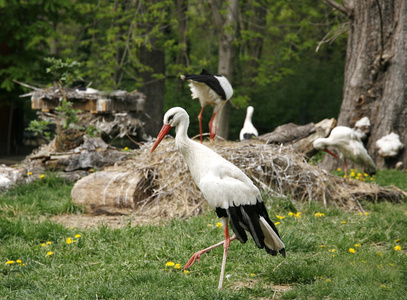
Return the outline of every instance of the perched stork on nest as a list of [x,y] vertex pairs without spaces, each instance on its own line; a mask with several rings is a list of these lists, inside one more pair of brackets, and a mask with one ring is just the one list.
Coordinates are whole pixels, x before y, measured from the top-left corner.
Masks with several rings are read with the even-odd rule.
[[[223,244],[224,250],[220,279],[218,289],[222,288],[226,259],[229,247],[231,241],[237,239],[244,244],[248,239],[246,231],[250,233],[254,241],[259,248],[265,248],[266,252],[274,256],[280,253],[285,257],[285,247],[274,224],[269,217],[259,189],[253,183],[240,169],[207,147],[188,138],[187,131],[189,124],[189,117],[186,111],[179,107],[169,109],[164,116],[163,126],[152,148],[151,153],[156,148],[171,128],[175,127],[176,134],[175,143],[185,160],[196,184],[210,205],[221,219],[224,226],[225,240],[195,253],[187,263],[183,269],[191,267],[198,258],[204,253]],[[229,221],[235,234],[230,238],[228,227]]]
[[208,104],[214,107],[213,114],[209,124],[210,136],[210,140],[214,140],[219,123],[219,119],[222,110],[225,104],[233,95],[233,89],[227,78],[221,75],[210,74],[209,72],[203,69],[200,74],[196,74],[181,75],[181,79],[189,82],[189,86],[192,94],[192,99],[198,98],[202,107],[199,115],[198,115],[200,130],[200,139],[202,144],[202,114],[205,106]]
[[251,106],[250,106],[248,107],[247,108],[247,112],[244,123],[243,127],[240,132],[240,134],[239,136],[241,141],[245,140],[249,140],[253,138],[257,138],[258,136],[258,132],[257,130],[252,123],[252,117],[254,110],[255,109]]
[[336,126],[331,132],[328,138],[322,138],[316,139],[313,143],[314,148],[318,150],[322,150],[332,155],[337,158],[339,158],[338,156],[326,148],[331,146],[337,148],[344,160],[345,175],[347,178],[348,170],[346,159],[348,159],[358,164],[363,166],[361,181],[363,179],[363,175],[365,171],[365,167],[367,172],[372,174],[376,172],[376,166],[374,162],[368,153],[363,144],[354,130],[348,127],[344,126]]

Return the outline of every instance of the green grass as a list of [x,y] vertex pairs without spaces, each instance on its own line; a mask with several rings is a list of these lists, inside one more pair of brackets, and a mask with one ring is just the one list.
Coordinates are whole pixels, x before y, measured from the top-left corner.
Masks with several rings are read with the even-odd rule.
[[[67,228],[48,220],[49,215],[64,213],[75,213],[80,210],[70,202],[71,184],[47,175],[43,180],[0,193],[0,299],[227,299],[272,298],[276,295],[280,299],[403,299],[407,292],[407,203],[362,203],[368,215],[340,210],[333,207],[326,208],[316,203],[296,203],[286,199],[266,199],[267,206],[271,206],[270,217],[275,221],[286,245],[287,258],[273,257],[258,249],[251,240],[244,244],[233,242],[229,252],[224,289],[218,292],[217,287],[222,256],[222,249],[218,248],[202,256],[201,262],[194,265],[188,274],[165,264],[170,261],[184,265],[194,252],[223,239],[223,230],[215,226],[218,219],[213,211],[186,221],[174,220],[158,225],[128,226],[119,230],[103,226],[92,229]],[[375,182],[386,185],[394,184],[400,188],[407,188],[405,174],[391,171],[379,171],[375,178]],[[275,293],[280,287],[286,287],[287,291]],[[68,237],[76,241],[67,244]],[[292,215],[301,211],[300,218]],[[402,250],[396,251],[395,246],[400,246]],[[319,218],[314,213],[324,213]],[[356,253],[348,252],[351,247]]]

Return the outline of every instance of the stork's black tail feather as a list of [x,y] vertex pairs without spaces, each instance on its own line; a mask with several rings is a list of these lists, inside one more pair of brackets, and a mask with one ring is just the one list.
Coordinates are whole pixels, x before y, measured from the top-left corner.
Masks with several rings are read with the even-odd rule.
[[284,243],[281,240],[277,229],[274,223],[270,219],[269,217],[263,201],[259,201],[254,205],[249,205],[231,206],[227,209],[217,208],[216,211],[218,217],[228,217],[232,228],[237,237],[241,243],[245,243],[247,240],[247,236],[246,231],[250,232],[251,235],[256,244],[260,248],[265,248],[266,252],[274,256],[276,256],[279,252],[284,257],[286,256]]

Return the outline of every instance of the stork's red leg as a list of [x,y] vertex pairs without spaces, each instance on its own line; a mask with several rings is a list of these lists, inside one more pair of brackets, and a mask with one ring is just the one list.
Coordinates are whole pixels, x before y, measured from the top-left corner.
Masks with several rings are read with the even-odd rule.
[[[225,243],[225,241],[222,241],[209,247],[205,249],[199,251],[193,254],[193,255],[186,264],[183,269],[185,270],[186,269],[192,266],[198,258],[198,262],[199,262],[200,256],[205,253]],[[237,238],[236,235],[234,235],[229,239],[228,246],[229,247],[231,241],[235,240]],[[229,233],[228,236],[229,238]]]
[[200,139],[201,143],[203,142],[202,129],[202,117],[203,111],[205,106],[202,106],[200,113],[198,116],[200,131]]
[[344,160],[344,164],[345,178],[348,178],[348,168],[347,163],[345,158]]
[[213,125],[213,123],[216,113],[214,112],[211,119],[209,123],[210,136],[210,140],[213,140],[216,135],[217,127]]
[[228,225],[226,222],[225,227],[225,234],[224,251],[222,263],[220,278],[219,282],[218,289],[221,289],[222,288],[224,275],[226,263],[227,255],[230,244],[231,239],[229,238],[229,234]]

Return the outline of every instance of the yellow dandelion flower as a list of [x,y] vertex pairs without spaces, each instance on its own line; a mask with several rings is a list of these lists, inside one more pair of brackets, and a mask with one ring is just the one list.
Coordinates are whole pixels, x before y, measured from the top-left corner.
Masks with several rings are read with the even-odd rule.
[[332,280],[328,278],[327,280],[326,278],[326,282],[331,282]]
[[296,212],[298,213],[294,214],[294,217],[299,218],[301,217],[301,212]]
[[395,241],[396,243],[400,242],[400,239],[396,239]]
[[355,244],[354,247],[361,247],[361,244]]
[[41,243],[42,248],[43,247],[46,247],[46,244],[45,243]]
[[51,241],[47,241],[46,244],[49,245],[53,243]]
[[66,240],[67,245],[68,244],[71,244],[73,241],[71,237],[68,237]]
[[28,176],[32,175],[32,172],[27,172],[27,174]]
[[399,245],[398,245],[394,247],[395,252],[396,251],[400,251],[401,250],[401,246]]
[[337,168],[337,171],[340,172],[341,170],[341,168]]
[[353,248],[349,248],[349,252],[352,253],[356,253],[355,249]]
[[327,247],[324,245],[319,246],[322,248],[323,248]]
[[363,215],[362,212],[359,212],[358,214],[359,216]]
[[221,226],[223,226],[221,222],[217,222],[219,223],[216,223],[216,227],[221,228],[223,227]]
[[341,221],[342,224],[345,224],[347,222],[345,221]]
[[10,260],[4,263],[7,265],[14,264],[15,262],[16,261]]
[[277,225],[281,224],[281,222],[276,222],[273,224]]
[[332,257],[335,257],[337,255],[333,254]]
[[383,284],[379,286],[382,288],[387,288],[387,286]]
[[281,220],[285,218],[285,216],[276,215],[277,218]]
[[253,276],[251,277],[255,276],[255,273],[251,273],[250,276]]
[[175,265],[175,263],[171,261],[170,261],[166,263],[166,267],[171,267]]
[[363,213],[367,216],[371,213],[368,212]]
[[[294,216],[294,213],[290,212],[289,211],[288,216]],[[405,213],[406,215],[407,213],[407,212]]]
[[364,173],[364,177],[368,177],[368,174],[366,173]]
[[15,261],[18,263],[21,264],[23,262],[19,259]]
[[175,270],[176,269],[180,269],[181,268],[181,264],[179,263],[178,263],[174,265]]
[[335,249],[328,249],[329,252],[335,252]]
[[129,149],[130,148],[126,147],[124,149],[125,151]]
[[80,238],[81,236],[81,234],[77,234],[76,233],[75,238]]
[[353,170],[350,174],[351,177],[355,177],[355,172]]
[[47,252],[47,256],[50,256],[54,254],[52,251],[48,251],[50,252]]
[[318,218],[319,218],[323,216],[325,216],[325,214],[324,213],[320,213],[318,212],[313,215]]
[[42,174],[41,173],[40,178],[44,178],[45,176],[46,175]]
[[186,274],[189,274],[191,272],[187,270],[184,270],[185,275]]

